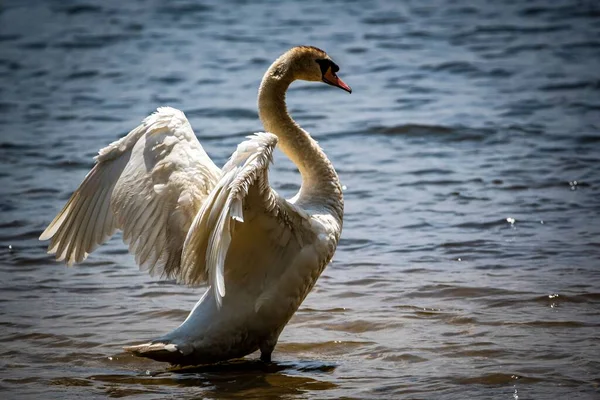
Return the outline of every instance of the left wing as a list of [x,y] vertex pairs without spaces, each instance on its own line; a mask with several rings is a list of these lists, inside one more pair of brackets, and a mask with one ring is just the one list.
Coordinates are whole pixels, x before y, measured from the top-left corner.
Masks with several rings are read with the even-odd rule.
[[[180,276],[184,282],[194,284],[207,281],[215,292],[215,297],[219,306],[226,292],[226,283],[234,280],[238,283],[257,275],[264,279],[264,287],[269,287],[266,281],[285,272],[287,267],[294,264],[302,251],[308,248],[313,254],[312,244],[316,241],[318,232],[314,231],[311,219],[304,211],[281,197],[268,184],[268,169],[277,140],[275,135],[268,133],[257,133],[241,144],[223,169],[222,177],[206,200],[191,226],[184,244]],[[250,268],[263,268],[264,271],[247,270]],[[329,258],[320,261],[326,263]]]

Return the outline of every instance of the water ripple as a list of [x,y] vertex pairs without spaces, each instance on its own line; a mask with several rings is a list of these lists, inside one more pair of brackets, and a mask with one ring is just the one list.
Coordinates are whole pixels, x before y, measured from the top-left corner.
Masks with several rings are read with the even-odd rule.
[[[1,9],[0,167],[0,316],[3,378],[0,389],[10,397],[45,398],[131,397],[230,398],[545,398],[597,398],[598,308],[600,292],[599,258],[600,154],[599,6],[594,2],[543,2],[375,2],[366,7],[360,2],[344,1],[323,9],[323,2],[236,1],[230,4],[181,0],[160,3],[67,1],[63,2],[4,2]],[[178,326],[205,290],[152,279],[139,271],[119,236],[109,240],[80,265],[70,269],[54,262],[37,237],[91,168],[97,150],[125,134],[158,106],[173,105],[185,111],[201,143],[217,165],[222,165],[244,136],[262,129],[256,110],[256,94],[263,71],[282,50],[297,44],[314,44],[327,50],[340,66],[340,76],[354,88],[352,95],[315,83],[293,84],[288,96],[290,112],[319,142],[336,167],[344,186],[345,210],[344,231],[334,259],[281,336],[271,365],[260,363],[255,357],[194,369],[173,369],[123,353],[121,346],[151,340]],[[297,169],[278,151],[269,176],[277,190],[291,198],[301,187]]]

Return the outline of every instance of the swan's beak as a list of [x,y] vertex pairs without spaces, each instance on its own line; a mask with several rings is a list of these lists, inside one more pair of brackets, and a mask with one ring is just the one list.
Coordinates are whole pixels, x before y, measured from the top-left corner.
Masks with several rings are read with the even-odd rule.
[[350,93],[352,93],[352,89],[345,83],[334,73],[332,72],[331,68],[328,68],[326,72],[323,76],[323,81],[328,84],[334,86],[338,87]]

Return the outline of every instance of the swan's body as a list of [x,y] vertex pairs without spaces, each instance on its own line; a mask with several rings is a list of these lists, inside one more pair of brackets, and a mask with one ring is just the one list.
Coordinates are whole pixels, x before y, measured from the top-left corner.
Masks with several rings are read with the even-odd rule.
[[[343,202],[341,187],[335,170],[316,142],[290,118],[285,105],[285,91],[294,79],[319,80],[351,91],[335,74],[338,68],[323,51],[310,47],[298,47],[290,50],[273,63],[263,78],[259,92],[259,115],[268,133],[258,133],[242,142],[222,170],[218,169],[203,150],[183,112],[170,108],[160,108],[126,136],[100,151],[94,167],[60,213],[39,238],[51,240],[49,252],[70,264],[84,260],[90,252],[119,229],[141,269],[189,284],[209,283],[209,287],[182,325],[168,334],[151,342],[125,349],[139,355],[178,364],[195,364],[215,362],[244,356],[260,348],[262,359],[269,360],[280,333],[306,296],[333,255],[342,230]],[[277,144],[298,167],[302,176],[302,186],[298,194],[288,202],[268,186],[268,167]]]

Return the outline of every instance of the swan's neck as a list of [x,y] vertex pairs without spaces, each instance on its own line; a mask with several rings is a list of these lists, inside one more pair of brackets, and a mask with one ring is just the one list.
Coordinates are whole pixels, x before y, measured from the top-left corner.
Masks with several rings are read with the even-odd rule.
[[294,79],[290,71],[281,63],[275,62],[264,76],[259,91],[258,101],[259,115],[266,131],[277,135],[279,147],[298,168],[302,178],[302,185],[298,198],[300,202],[318,202],[330,209],[341,219],[343,208],[341,187],[338,176],[330,161],[315,140],[292,119],[287,110],[285,99],[286,91]]

